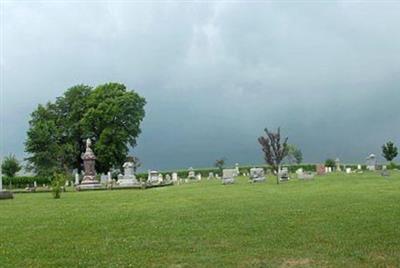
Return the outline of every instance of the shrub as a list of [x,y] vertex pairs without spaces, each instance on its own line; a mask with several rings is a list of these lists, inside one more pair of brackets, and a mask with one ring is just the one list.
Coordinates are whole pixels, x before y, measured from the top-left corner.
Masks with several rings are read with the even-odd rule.
[[61,192],[65,183],[66,179],[66,176],[63,174],[55,174],[55,175],[51,183],[52,187],[52,194],[55,199],[59,199],[61,196]]
[[335,161],[336,160],[331,159],[327,159],[325,162],[325,166],[328,167],[334,168],[336,164]]
[[387,165],[387,169],[393,170],[394,169],[398,169],[399,167],[399,165],[394,164],[396,163],[391,162]]

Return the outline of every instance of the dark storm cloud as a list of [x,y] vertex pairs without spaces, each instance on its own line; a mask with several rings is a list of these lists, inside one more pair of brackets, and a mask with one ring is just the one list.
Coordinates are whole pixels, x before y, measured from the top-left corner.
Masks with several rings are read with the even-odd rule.
[[70,2],[2,3],[3,14],[2,63],[2,153],[14,152],[23,157],[23,144],[30,112],[40,103],[52,100],[70,86],[80,83],[95,85],[110,81],[119,81],[147,98],[146,115],[137,147],[133,150],[143,161],[146,168],[169,168],[210,166],[216,158],[224,156],[232,163],[259,163],[263,159],[256,140],[266,125],[272,128],[281,126],[292,142],[298,144],[303,150],[306,162],[322,161],[328,157],[339,157],[346,162],[361,162],[371,152],[379,153],[381,144],[389,139],[400,142],[400,118],[397,107],[400,100],[400,35],[398,31],[400,24],[400,4],[395,2],[343,2],[308,2],[298,3],[258,2],[164,3],[104,2],[92,3]]

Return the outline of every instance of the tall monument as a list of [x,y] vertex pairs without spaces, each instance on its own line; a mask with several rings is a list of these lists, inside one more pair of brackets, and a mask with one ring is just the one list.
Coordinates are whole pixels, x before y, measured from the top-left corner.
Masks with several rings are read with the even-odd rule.
[[78,190],[85,189],[89,189],[100,188],[101,184],[96,180],[96,176],[95,163],[96,157],[90,147],[91,145],[91,140],[87,138],[86,145],[86,150],[84,154],[82,155],[82,159],[84,163],[84,176],[82,181],[80,185],[79,184],[77,188]]

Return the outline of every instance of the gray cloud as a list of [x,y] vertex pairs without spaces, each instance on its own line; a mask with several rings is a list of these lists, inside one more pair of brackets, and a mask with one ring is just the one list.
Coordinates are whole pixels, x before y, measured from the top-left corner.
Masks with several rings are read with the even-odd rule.
[[168,168],[209,166],[216,158],[224,156],[232,163],[262,163],[262,156],[256,140],[266,126],[273,128],[281,126],[291,141],[303,149],[306,161],[314,162],[337,156],[348,162],[361,162],[369,152],[379,153],[381,144],[389,139],[400,142],[399,114],[396,109],[400,99],[400,36],[398,32],[400,4],[395,2],[340,2],[249,2],[185,2],[161,2],[145,3],[129,2],[107,3],[55,2],[2,2],[3,13],[2,64],[2,154],[13,152],[23,158],[23,143],[30,113],[38,104],[53,100],[69,87],[79,83],[94,85],[110,81],[119,81],[136,90],[148,100],[147,111],[138,146],[132,152],[144,160],[145,168]]

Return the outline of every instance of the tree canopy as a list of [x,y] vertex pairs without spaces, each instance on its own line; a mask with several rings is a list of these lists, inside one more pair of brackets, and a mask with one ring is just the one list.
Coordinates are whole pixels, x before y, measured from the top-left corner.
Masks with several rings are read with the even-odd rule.
[[300,164],[303,160],[303,156],[302,152],[296,145],[292,144],[288,144],[288,152],[287,157],[290,164],[296,163],[294,164]]
[[382,146],[382,154],[386,160],[390,162],[391,161],[398,155],[398,150],[396,146],[395,146],[393,142],[390,141],[388,142]]
[[2,173],[9,177],[14,177],[17,172],[21,170],[22,167],[21,166],[19,162],[14,155],[8,155],[10,156],[6,156],[1,164]]
[[106,172],[113,167],[119,168],[126,158],[130,147],[134,147],[138,136],[141,132],[140,125],[145,115],[144,107],[146,103],[145,99],[133,91],[127,89],[124,84],[114,83],[107,83],[93,88],[86,85],[77,85],[68,89],[62,96],[58,97],[54,103],[49,102],[45,105],[40,105],[31,115],[25,148],[30,155],[27,159],[36,173],[46,175],[59,171],[68,171],[76,168],[80,171],[82,164],[81,155],[85,148],[85,140],[88,138],[92,139],[94,151],[97,157],[96,168],[98,172]]
[[280,128],[278,128],[276,133],[272,132],[265,128],[266,135],[258,138],[258,141],[261,145],[264,156],[266,163],[270,165],[272,169],[276,172],[277,176],[277,182],[279,185],[279,177],[280,165],[282,161],[288,154],[289,148],[287,142],[289,138],[285,137],[282,143],[281,138]]

